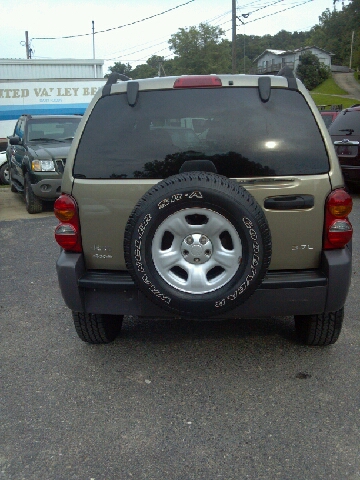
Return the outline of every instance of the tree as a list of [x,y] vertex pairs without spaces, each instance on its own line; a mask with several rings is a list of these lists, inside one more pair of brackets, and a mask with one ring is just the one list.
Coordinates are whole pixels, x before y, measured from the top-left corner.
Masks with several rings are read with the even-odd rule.
[[330,75],[330,68],[320,63],[318,57],[310,52],[307,52],[301,55],[299,65],[296,71],[297,76],[302,80],[308,90],[312,90],[313,89],[327,79]]
[[153,55],[147,60],[145,64],[141,64],[136,67],[132,70],[131,75],[133,79],[146,78],[151,78],[159,76],[165,76],[171,74],[171,65],[170,61],[165,61],[164,57],[162,56]]
[[169,48],[174,52],[175,56],[173,64],[175,74],[199,74],[222,73],[231,73],[231,45],[229,41],[221,38],[225,33],[218,27],[210,25],[206,23],[202,23],[198,27],[192,26],[187,29],[181,28],[177,33],[172,35],[169,41]]
[[314,26],[311,30],[308,45],[314,45],[327,50],[333,53],[332,63],[340,65],[349,65],[352,40],[352,31],[354,35],[352,66],[354,68],[360,68],[360,32],[359,28],[360,22],[360,0],[351,0],[349,5],[345,6],[338,12],[335,7],[333,11],[326,9],[319,18],[319,24]]
[[130,64],[129,63],[125,64],[124,64],[120,62],[116,62],[113,66],[108,68],[109,72],[109,73],[105,75],[105,78],[109,77],[110,73],[116,72],[127,76],[130,77],[131,77],[132,68]]

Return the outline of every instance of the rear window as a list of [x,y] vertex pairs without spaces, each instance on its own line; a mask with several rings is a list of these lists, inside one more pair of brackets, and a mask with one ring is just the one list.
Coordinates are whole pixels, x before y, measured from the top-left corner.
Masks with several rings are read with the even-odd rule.
[[329,128],[329,133],[332,135],[350,136],[353,135],[360,135],[360,110],[356,110],[350,111],[345,110],[338,116],[336,118]]
[[234,88],[193,89],[140,92],[137,103],[133,108],[128,105],[126,94],[105,96],[98,101],[89,118],[77,150],[73,173],[75,177],[108,179],[123,178],[137,178],[160,179],[177,174],[184,161],[199,160],[209,160],[214,163],[218,173],[230,177],[243,177],[326,173],[329,169],[328,158],[321,134],[310,109],[300,93],[284,89],[273,89],[268,103],[261,103],[257,88]]

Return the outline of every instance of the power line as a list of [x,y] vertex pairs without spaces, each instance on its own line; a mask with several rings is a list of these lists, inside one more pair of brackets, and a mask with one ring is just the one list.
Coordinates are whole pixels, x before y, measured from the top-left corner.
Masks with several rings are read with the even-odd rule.
[[[136,48],[136,46],[127,48],[127,49],[121,51],[121,54],[110,58],[106,58],[105,61],[110,61],[122,58],[122,61],[134,61],[138,62],[144,59],[125,59],[131,55],[134,55],[143,51],[148,50],[156,46],[163,44],[168,44],[168,38],[167,40],[159,43],[153,44],[151,42],[148,42],[137,45],[140,47],[144,45],[148,45],[151,43],[151,45],[147,47],[128,53],[124,56],[124,52],[131,49]],[[227,11],[223,13],[204,21],[203,23],[209,23],[215,20],[218,20],[228,14],[232,11]],[[168,47],[166,47],[160,50],[152,54],[154,55],[168,49]],[[173,55],[172,53],[167,56],[163,58],[166,58]],[[220,24],[221,25],[224,23],[229,23],[226,21]],[[118,52],[114,52],[115,55]],[[258,0],[256,1],[262,1]]]
[[[125,55],[123,50],[121,55],[105,59],[109,61],[115,60],[121,58],[124,62],[134,61],[136,62],[145,60],[143,59],[126,59],[126,57],[132,56],[144,51],[149,50],[157,46],[168,43],[167,40],[159,43],[153,44],[150,42],[148,42],[138,45],[139,47],[150,44],[149,46],[144,48],[133,51]],[[302,5],[314,0],[306,0],[306,1],[267,15],[243,23],[245,25],[282,12]],[[244,18],[248,18],[249,15],[257,12],[265,8],[271,7],[279,3],[284,0],[276,0],[258,8],[246,14],[242,14],[237,17],[241,16]],[[219,20],[232,11],[227,11],[225,12],[205,21],[204,23],[208,23],[215,20]],[[242,10],[247,7],[255,6],[261,4],[261,0],[256,0],[240,7]],[[168,49],[168,47],[164,47],[151,55],[156,55]],[[231,19],[220,23],[216,23],[216,27],[230,22]],[[165,59],[174,55],[171,53],[163,57]],[[224,31],[224,33],[228,32],[231,28]],[[127,51],[132,49],[131,47],[126,49]],[[238,6],[237,9],[241,9]]]
[[[240,20],[242,23],[242,25],[246,25],[271,16],[281,13],[288,10],[292,9],[310,2],[315,1],[313,0],[307,0],[303,2],[284,9],[271,13],[255,19],[254,20],[250,20],[246,22],[242,22],[242,20]],[[269,5],[267,6],[272,6],[279,2],[278,1]],[[226,30],[225,29],[225,33],[232,29],[230,28]],[[249,17],[247,13],[246,16],[245,18]],[[267,7],[263,7],[261,8],[265,8]]]
[[136,21],[125,24],[120,26],[98,31],[93,33],[89,33],[73,35],[57,37],[35,37],[32,39],[39,40],[51,40],[66,39],[80,37],[87,36],[95,34],[108,32],[114,30],[119,29],[139,23],[149,20],[158,16],[164,15],[164,14],[179,8],[195,1],[196,0],[190,0],[185,3],[176,6],[164,11]]
[[249,23],[251,23],[276,14],[289,10],[313,1],[314,0],[307,0],[301,3],[284,9],[273,13],[269,14],[247,22],[244,24],[246,25]]
[[263,6],[251,12],[245,14],[241,14],[242,17],[244,18],[248,18],[249,15],[257,12],[261,10],[272,6],[283,1],[284,0],[277,0],[277,1],[271,4]]

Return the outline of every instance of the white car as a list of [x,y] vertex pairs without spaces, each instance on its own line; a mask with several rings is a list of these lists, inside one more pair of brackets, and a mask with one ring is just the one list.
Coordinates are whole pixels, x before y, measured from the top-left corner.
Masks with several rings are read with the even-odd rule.
[[6,157],[6,153],[7,152],[3,151],[1,152],[0,153],[0,184],[9,184],[9,173],[7,161]]

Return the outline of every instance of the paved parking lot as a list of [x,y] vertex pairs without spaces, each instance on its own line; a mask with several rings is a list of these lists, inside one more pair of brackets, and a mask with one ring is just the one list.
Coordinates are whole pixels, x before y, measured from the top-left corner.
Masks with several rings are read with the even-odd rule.
[[359,251],[360,196],[354,195],[355,207],[351,218],[355,228],[353,280],[346,308],[345,326],[337,344],[326,348],[307,348],[295,342],[293,320],[283,317],[223,322],[194,322],[153,320],[128,317],[124,323],[123,334],[112,345],[92,346],[82,343],[75,334],[70,313],[61,298],[54,269],[58,248],[53,239],[53,231],[57,222],[50,211],[40,215],[28,215],[20,198],[12,199],[19,215],[10,220],[3,199],[8,196],[0,190],[1,285],[0,310],[1,419],[0,428],[0,480],[213,480],[217,479],[288,480],[360,480],[360,394]]
[[[6,221],[22,219],[29,219],[35,216],[30,214],[26,210],[24,200],[21,194],[11,192],[9,187],[0,187],[0,221]],[[40,218],[44,217],[53,216],[53,203],[49,202],[46,206],[45,211],[39,214],[36,214],[36,218]]]

